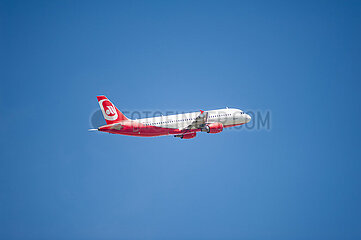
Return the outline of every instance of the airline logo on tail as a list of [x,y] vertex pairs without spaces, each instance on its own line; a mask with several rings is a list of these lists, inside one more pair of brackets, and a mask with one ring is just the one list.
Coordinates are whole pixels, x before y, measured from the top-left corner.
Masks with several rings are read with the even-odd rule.
[[111,124],[118,123],[125,120],[127,120],[129,119],[113,105],[105,96],[101,95],[102,96],[97,96],[98,102],[104,117],[107,124]]
[[99,101],[99,104],[105,119],[108,120],[113,121],[117,119],[118,117],[118,115],[116,109],[112,103],[107,99],[102,99],[104,100]]

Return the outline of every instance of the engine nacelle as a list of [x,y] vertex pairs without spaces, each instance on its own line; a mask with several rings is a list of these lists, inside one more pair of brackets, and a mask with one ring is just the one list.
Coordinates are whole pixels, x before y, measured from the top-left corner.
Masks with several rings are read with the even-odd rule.
[[196,132],[191,132],[193,133],[187,133],[182,135],[181,138],[182,139],[190,139],[196,137]]
[[209,124],[202,129],[203,132],[212,133],[218,133],[222,131],[223,131],[223,124],[221,123],[213,123]]

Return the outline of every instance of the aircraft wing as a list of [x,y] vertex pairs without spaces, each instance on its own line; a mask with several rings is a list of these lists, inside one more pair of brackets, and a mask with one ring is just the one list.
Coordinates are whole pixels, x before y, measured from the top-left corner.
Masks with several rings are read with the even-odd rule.
[[208,112],[203,112],[205,111],[200,110],[201,113],[200,114],[191,124],[187,126],[180,130],[193,129],[198,129],[203,127],[206,123],[208,119]]

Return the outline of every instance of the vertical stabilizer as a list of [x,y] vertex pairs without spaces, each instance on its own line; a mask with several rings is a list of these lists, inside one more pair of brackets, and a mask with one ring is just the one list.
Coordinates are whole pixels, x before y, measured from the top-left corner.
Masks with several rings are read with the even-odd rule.
[[97,96],[98,102],[104,117],[107,124],[109,124],[118,123],[125,120],[128,120],[128,118],[121,112],[104,96]]

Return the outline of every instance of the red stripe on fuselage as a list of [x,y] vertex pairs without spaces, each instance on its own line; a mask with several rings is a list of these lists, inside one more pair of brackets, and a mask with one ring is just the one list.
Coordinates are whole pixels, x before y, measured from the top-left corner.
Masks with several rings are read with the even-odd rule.
[[[99,128],[99,131],[108,132],[108,133],[126,135],[130,136],[151,137],[158,136],[171,135],[188,133],[193,132],[198,132],[201,130],[199,129],[185,130],[181,130],[172,128],[168,128],[152,126],[147,126],[141,123],[137,122],[130,122],[132,123],[127,122],[127,124],[121,125],[123,126],[119,129],[114,129],[114,126],[118,125],[117,124],[113,125],[106,125]],[[245,123],[240,123],[242,124],[224,125],[225,128],[242,125]]]
[[188,132],[196,132],[200,131],[199,129],[185,130],[181,130],[172,128],[168,128],[152,126],[146,126],[142,124],[138,124],[134,125],[123,125],[120,130],[112,128],[115,125],[109,125],[103,126],[99,128],[99,131],[107,132],[115,134],[127,135],[136,136],[148,137],[159,136],[170,135],[187,133]]
[[240,123],[240,124],[226,125],[224,125],[224,129],[225,128],[231,127],[238,126],[245,124],[246,123]]

